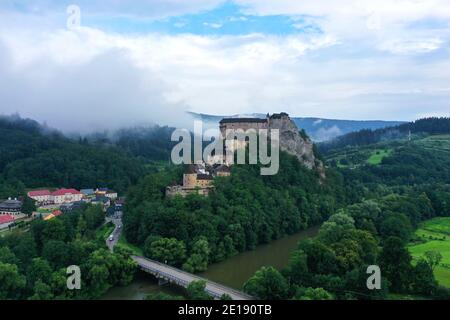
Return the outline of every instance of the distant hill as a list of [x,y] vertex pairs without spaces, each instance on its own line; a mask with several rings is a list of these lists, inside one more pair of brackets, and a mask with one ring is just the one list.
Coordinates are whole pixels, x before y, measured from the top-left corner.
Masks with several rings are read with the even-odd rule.
[[126,191],[130,185],[135,184],[140,177],[146,172],[143,163],[118,147],[104,144],[93,144],[84,139],[71,139],[56,131],[42,126],[35,121],[14,116],[10,117],[0,116],[0,196],[14,196],[13,192],[21,188],[58,187],[85,188],[108,187],[120,192]]
[[[339,136],[365,129],[374,130],[399,125],[406,122],[396,121],[380,121],[376,120],[370,121],[346,120],[338,120],[317,118],[305,117],[307,118],[293,117],[292,119],[298,127],[304,129],[307,133],[314,141],[319,142],[331,140]],[[226,118],[253,117],[263,118],[267,115],[254,113],[252,114],[248,114],[220,116],[194,113],[190,113],[194,118],[204,120],[202,121],[213,123],[218,123],[221,119]]]
[[409,135],[430,134],[450,134],[450,118],[440,117],[442,118],[432,117],[417,120],[413,122],[400,124],[400,125],[373,130],[367,129],[361,130],[357,132],[352,132],[329,141],[319,144],[320,151],[326,153],[332,150],[340,149],[349,146],[362,146],[376,143],[384,141],[388,141],[408,138]]

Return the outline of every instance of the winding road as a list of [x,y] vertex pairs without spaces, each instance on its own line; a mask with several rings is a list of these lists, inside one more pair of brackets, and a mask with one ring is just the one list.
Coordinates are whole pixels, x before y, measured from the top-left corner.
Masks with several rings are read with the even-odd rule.
[[[178,285],[186,288],[192,281],[202,281],[206,282],[206,286],[205,291],[210,295],[216,299],[219,299],[226,294],[234,300],[254,300],[254,298],[242,292],[225,286],[209,280],[173,267],[165,264],[142,257],[136,256],[131,256],[132,258],[142,270],[153,275],[160,280]],[[107,246],[112,252],[120,237],[122,230],[122,212],[118,212],[112,217],[106,219],[106,223],[111,222],[116,226],[113,232],[106,241]],[[112,234],[113,240],[109,241]]]

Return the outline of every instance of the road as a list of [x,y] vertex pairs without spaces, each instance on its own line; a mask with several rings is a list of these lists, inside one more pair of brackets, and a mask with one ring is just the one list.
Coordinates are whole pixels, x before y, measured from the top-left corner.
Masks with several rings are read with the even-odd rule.
[[[217,299],[219,299],[225,294],[230,296],[234,300],[252,300],[254,298],[239,291],[222,285],[201,277],[170,266],[165,264],[142,257],[136,256],[132,256],[132,258],[139,266],[143,270],[157,277],[157,278],[166,280],[186,288],[192,281],[206,281],[206,286],[205,291]],[[122,230],[122,212],[118,212],[112,217],[106,219],[106,223],[110,222],[114,223],[115,228],[112,234],[113,236],[113,240],[106,239],[106,244],[112,252],[120,237]]]
[[[106,240],[106,244],[109,249],[109,250],[113,251],[116,244],[117,244],[121,234],[122,230],[122,212],[116,212],[114,216],[106,218],[106,223],[112,222],[115,226],[115,227],[114,231],[110,234]],[[110,236],[113,235],[113,239],[114,240],[110,241]]]

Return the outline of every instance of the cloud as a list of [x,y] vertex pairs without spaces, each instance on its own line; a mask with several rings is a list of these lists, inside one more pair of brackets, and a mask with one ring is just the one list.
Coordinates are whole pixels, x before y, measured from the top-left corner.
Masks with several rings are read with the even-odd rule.
[[[94,130],[145,122],[154,122],[184,126],[189,120],[182,117],[185,110],[214,114],[261,113],[285,111],[297,116],[349,119],[413,120],[424,114],[449,115],[450,87],[447,74],[450,68],[448,24],[439,21],[446,13],[446,7],[438,14],[422,3],[423,13],[413,5],[422,1],[389,1],[402,4],[405,15],[383,0],[375,13],[365,8],[338,8],[334,2],[312,1],[262,1],[239,0],[246,14],[288,14],[292,24],[318,26],[324,32],[283,34],[254,33],[234,35],[216,35],[152,33],[126,34],[85,27],[75,31],[64,30],[65,20],[50,15],[21,12],[4,14],[0,22],[0,113],[19,113],[68,131],[77,129]],[[221,2],[204,0],[173,9],[173,13],[200,10]],[[154,9],[161,15],[172,10],[173,1]],[[108,9],[115,12],[125,2],[117,1],[116,7]],[[368,28],[366,16],[374,16]],[[307,18],[296,15],[307,14]]]
[[216,29],[218,29],[222,28],[223,24],[219,23],[214,23],[204,22],[203,25],[209,27]]
[[[50,36],[43,48],[39,48],[23,61],[14,61],[10,50],[0,41],[0,54],[2,65],[0,65],[0,94],[1,100],[0,113],[5,114],[19,113],[22,117],[30,117],[67,132],[81,131],[86,132],[97,131],[141,124],[159,123],[185,127],[190,124],[190,118],[183,113],[188,108],[180,103],[170,103],[163,95],[169,91],[169,86],[150,70],[138,67],[126,50],[117,47],[98,50],[93,49],[81,42],[70,45],[70,41],[61,41],[64,35]],[[56,55],[63,51],[64,45],[68,51],[74,50],[71,55],[62,59]],[[68,34],[68,38],[77,37],[77,34]],[[82,47],[88,49],[84,53]]]
[[[244,13],[263,16],[272,15],[285,15],[293,17],[306,17],[320,27],[325,33],[335,35],[338,39],[354,41],[361,40],[371,43],[376,49],[388,51],[394,53],[420,53],[433,51],[440,48],[444,38],[449,37],[450,2],[446,0],[340,0],[333,1],[323,0],[308,1],[284,0],[273,1],[268,0],[236,0],[243,8]],[[443,21],[444,28],[434,28],[430,22]]]
[[318,129],[314,134],[314,139],[317,141],[327,141],[332,139],[343,134],[342,130],[336,125],[333,126],[329,128],[323,127]]
[[24,12],[36,14],[65,13],[67,7],[74,4],[80,7],[83,14],[92,15],[119,16],[133,16],[146,19],[162,19],[168,17],[195,13],[212,9],[224,2],[224,0],[143,0],[138,1],[120,0],[79,0],[75,1],[71,0],[35,0],[27,2],[20,0],[3,0],[0,4],[0,10],[11,11],[16,11],[18,7]]

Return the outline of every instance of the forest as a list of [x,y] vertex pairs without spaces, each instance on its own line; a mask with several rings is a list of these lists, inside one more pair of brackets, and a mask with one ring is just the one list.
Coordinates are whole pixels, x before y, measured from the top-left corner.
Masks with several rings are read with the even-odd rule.
[[167,261],[171,264],[189,271],[204,271],[208,264],[223,260],[239,252],[253,249],[259,244],[265,243],[316,225],[327,219],[329,215],[345,203],[345,191],[339,187],[339,178],[331,173],[325,183],[321,183],[316,174],[302,166],[295,157],[282,153],[280,172],[275,176],[259,176],[259,166],[244,165],[233,167],[231,178],[216,178],[215,182],[216,191],[208,197],[193,195],[185,197],[165,198],[165,187],[173,182],[180,181],[183,168],[175,167],[170,173],[162,172],[147,177],[136,186],[131,188],[127,197],[126,214],[124,218],[124,230],[127,240],[142,247],[147,256],[160,261]]
[[[364,146],[336,149],[324,155],[330,169],[336,170],[343,180],[349,204],[335,211],[321,227],[317,238],[301,242],[292,254],[289,265],[281,271],[270,268],[259,270],[244,286],[244,290],[251,294],[267,299],[299,299],[303,300],[356,299],[450,299],[450,292],[444,275],[437,281],[435,269],[447,270],[448,265],[442,263],[445,252],[436,250],[440,246],[446,248],[446,238],[439,234],[439,238],[429,233],[425,236],[416,234],[416,230],[426,221],[441,221],[437,217],[450,217],[450,162],[450,139],[449,132],[443,127],[437,131],[441,135],[427,135],[423,132],[411,141],[392,141]],[[368,265],[378,265],[382,271],[382,291],[369,291],[366,285]],[[434,245],[414,256],[410,249],[411,243],[419,246],[433,240]],[[429,130],[436,123],[435,119],[416,121],[423,130]],[[444,235],[448,233],[448,229],[441,229]],[[373,156],[382,155],[375,162]]]
[[[38,220],[32,221],[29,232],[16,232],[0,238],[0,300],[10,299],[17,300],[38,300],[97,299],[111,287],[119,285],[125,285],[132,281],[136,266],[129,256],[129,252],[119,249],[112,253],[105,247],[105,240],[98,231],[104,220],[104,213],[101,207],[95,206],[89,206],[48,221]],[[81,290],[67,290],[67,266],[76,265],[80,267],[81,275]]]
[[397,126],[389,127],[373,130],[366,129],[340,136],[330,141],[327,141],[319,144],[319,148],[321,152],[326,153],[334,149],[341,149],[347,146],[361,146],[373,144],[384,141],[408,138],[409,134],[444,134],[450,132],[450,118],[440,117],[433,117],[416,120],[418,121],[402,124]]
[[166,142],[170,129],[156,127],[138,139],[135,130],[130,132],[125,130],[113,141],[98,138],[86,137],[68,138],[61,133],[43,126],[32,120],[15,117],[0,117],[0,179],[0,199],[15,196],[24,195],[26,190],[32,188],[72,188],[81,189],[85,188],[106,187],[113,189],[121,193],[125,193],[131,185],[136,184],[141,177],[148,171],[145,164],[149,161],[166,160],[170,150],[170,145]]
[[[407,246],[412,242],[421,243],[414,232],[425,222],[437,217],[450,217],[450,136],[449,119],[426,119],[397,127],[398,132],[414,132],[412,139],[369,140],[359,145],[346,144],[340,148],[322,149],[321,157],[326,165],[326,180],[319,179],[316,173],[307,169],[294,157],[282,152],[279,173],[274,176],[261,176],[258,164],[233,166],[231,177],[219,177],[214,180],[215,191],[208,196],[165,197],[165,186],[181,182],[184,167],[166,165],[158,170],[148,170],[149,160],[163,161],[171,144],[167,140],[151,147],[152,139],[167,135],[169,128],[159,128],[145,132],[135,142],[136,130],[125,131],[113,139],[100,135],[78,139],[69,138],[29,120],[0,118],[0,132],[5,139],[0,140],[0,198],[13,194],[24,195],[27,189],[44,186],[67,186],[80,188],[95,185],[105,185],[127,195],[123,231],[127,241],[141,249],[145,256],[193,272],[203,272],[211,264],[313,226],[321,225],[318,237],[300,242],[285,269],[279,270],[268,266],[258,271],[243,285],[243,290],[260,299],[391,299],[401,297],[436,299],[450,299],[449,289],[443,286],[436,277],[435,269],[443,266],[441,253],[432,249],[413,257]],[[95,299],[105,293],[110,287],[130,283],[136,270],[128,251],[118,248],[113,255],[106,248],[101,233],[104,214],[98,207],[89,206],[47,222],[39,220],[32,222],[28,232],[17,232],[0,239],[0,299]],[[85,286],[80,292],[67,292],[65,267],[71,264],[80,265]],[[382,290],[370,291],[366,288],[367,266],[376,264],[382,269]],[[202,284],[191,285],[188,296],[203,299]],[[174,297],[156,294],[155,299],[169,299]]]
[[[243,287],[246,292],[262,299],[390,299],[409,296],[436,299],[450,299],[449,289],[439,284],[433,272],[442,259],[440,252],[429,251],[414,261],[407,244],[415,238],[414,232],[422,222],[433,218],[450,216],[449,151],[441,142],[438,148],[419,138],[413,142],[398,140],[366,146],[370,151],[367,158],[383,149],[392,149],[374,162],[366,161],[354,166],[339,166],[324,154],[328,166],[326,183],[320,184],[316,176],[286,154],[282,153],[280,174],[273,177],[260,177],[256,166],[234,166],[231,178],[215,179],[216,191],[208,198],[192,196],[169,199],[164,197],[164,186],[180,180],[182,172],[180,168],[150,176],[130,192],[125,223],[125,233],[128,240],[142,248],[146,256],[193,272],[205,270],[210,263],[220,261],[239,252],[254,249],[256,245],[268,242],[311,226],[321,225],[318,237],[300,243],[288,266],[282,270],[266,267],[258,271]],[[379,265],[383,271],[382,290],[369,291],[366,286],[368,265]],[[424,131],[435,118],[417,122]],[[348,150],[343,148],[341,152],[344,156]],[[438,133],[446,133],[444,128]],[[441,137],[445,142],[450,139]],[[421,132],[425,140],[427,135]],[[356,154],[360,147],[355,147]]]

